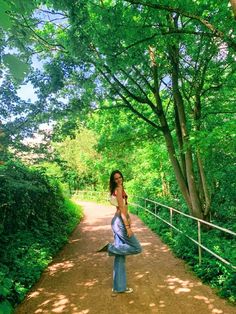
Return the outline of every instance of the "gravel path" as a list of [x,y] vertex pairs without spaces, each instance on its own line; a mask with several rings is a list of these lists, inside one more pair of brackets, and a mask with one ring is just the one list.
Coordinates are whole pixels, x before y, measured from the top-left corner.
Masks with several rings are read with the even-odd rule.
[[72,235],[69,242],[55,258],[42,275],[40,280],[33,288],[24,301],[16,310],[16,314],[56,313],[87,314],[134,314],[158,313],[167,314],[198,314],[213,313],[236,314],[236,308],[228,304],[217,296],[209,287],[201,283],[188,269],[184,262],[173,256],[166,245],[136,217],[132,216],[134,226],[133,228],[143,247],[143,252],[139,255],[127,257],[127,274],[129,286],[133,287],[135,293],[129,294],[120,294],[115,297],[111,297],[112,277],[113,257],[108,257],[106,253],[95,253],[96,249],[107,240],[111,242],[113,238],[110,225],[114,210],[112,206],[99,205],[91,202],[78,202],[84,207],[85,217]]

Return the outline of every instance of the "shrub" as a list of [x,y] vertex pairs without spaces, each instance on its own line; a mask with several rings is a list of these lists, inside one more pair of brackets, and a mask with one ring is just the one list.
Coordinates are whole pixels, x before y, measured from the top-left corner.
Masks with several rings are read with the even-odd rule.
[[11,313],[15,305],[24,299],[25,295],[32,286],[40,277],[41,273],[61,247],[67,242],[68,236],[73,230],[80,220],[82,216],[81,208],[68,199],[65,199],[56,181],[49,178],[40,170],[30,169],[18,162],[11,161],[4,164],[0,169],[0,206],[2,209],[0,215],[0,313]]

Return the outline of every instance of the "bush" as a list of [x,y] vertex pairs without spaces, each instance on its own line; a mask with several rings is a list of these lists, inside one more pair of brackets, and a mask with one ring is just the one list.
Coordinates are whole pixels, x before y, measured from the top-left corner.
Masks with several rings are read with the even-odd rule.
[[64,198],[57,182],[51,180],[42,172],[38,170],[28,168],[18,162],[14,162],[10,161],[0,168],[0,206],[2,209],[0,213],[0,305],[0,313],[11,313],[15,305],[22,301],[25,295],[35,282],[39,279],[42,272],[58,251],[67,241],[68,237],[80,220],[82,216],[81,208],[68,199]]

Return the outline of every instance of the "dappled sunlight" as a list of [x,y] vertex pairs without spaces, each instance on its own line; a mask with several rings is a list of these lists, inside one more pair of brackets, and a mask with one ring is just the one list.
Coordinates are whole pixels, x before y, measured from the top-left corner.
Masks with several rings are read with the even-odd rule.
[[84,228],[84,232],[85,231],[93,232],[101,230],[103,231],[112,229],[111,228],[111,226],[109,225],[99,225],[101,226],[97,226],[91,227],[92,226]]
[[41,307],[43,304],[43,306],[47,305],[50,301],[51,300],[46,300],[45,302],[41,303]]
[[43,289],[38,289],[38,291],[35,291],[31,293],[28,295],[28,299],[36,297],[40,294],[40,290],[41,290]]
[[[35,314],[44,313],[49,313],[47,314],[56,313],[65,313],[65,311],[68,312],[68,309],[71,308],[71,309],[70,313],[74,313],[72,312],[78,313],[78,307],[73,303],[72,303],[70,298],[63,294],[59,294],[51,293],[50,296],[50,298],[40,304],[39,304],[38,308],[34,311]],[[49,309],[50,307],[50,310],[46,310]]]
[[160,300],[159,302],[159,306],[160,308],[164,308],[166,306],[164,301]]
[[180,260],[172,256],[169,248],[150,230],[145,227],[137,218],[133,217],[134,231],[140,241],[143,250],[141,254],[127,257],[127,277],[128,285],[134,289],[134,293],[128,294],[118,294],[115,298],[111,296],[112,281],[113,257],[109,257],[106,253],[97,253],[96,250],[107,241],[113,241],[110,221],[114,213],[114,209],[107,206],[103,212],[102,206],[89,203],[84,203],[86,215],[80,225],[73,234],[69,242],[59,254],[54,261],[43,274],[39,282],[27,297],[28,307],[20,309],[14,314],[52,314],[56,313],[81,314],[108,314],[112,313],[137,314],[141,313],[180,314],[198,313],[205,314],[233,314],[233,310],[224,312],[224,307],[219,306],[219,303],[200,281],[190,275]]
[[81,296],[78,298],[81,300],[85,299],[88,295],[88,293],[86,293]]
[[[81,280],[78,278],[78,283],[72,283],[76,288],[73,293],[63,294],[68,290],[62,284],[58,287],[53,284],[50,288],[46,289],[39,288],[37,291],[31,293],[28,299],[38,298],[37,303],[37,308],[33,311],[29,312],[29,314],[38,314],[43,313],[47,314],[58,313],[91,313],[89,312],[96,313],[96,304],[92,304],[88,307],[83,306],[87,304],[89,299],[91,299],[91,294],[90,290],[95,286],[101,284],[98,278],[92,278],[85,280]],[[98,288],[94,296],[98,299],[100,294],[100,290]],[[111,277],[107,276],[109,281],[111,280]],[[58,292],[61,291],[62,293]],[[100,313],[100,311],[97,312]]]
[[[218,309],[213,308],[212,311],[213,314],[218,314],[223,313],[223,311]],[[210,305],[209,308],[210,310]]]
[[70,240],[69,243],[72,244],[70,243],[75,243],[81,241],[81,239],[73,239],[75,240]]
[[[138,226],[138,227],[132,224],[132,229],[136,234],[141,235],[145,233],[146,233],[147,229],[144,227]],[[152,238],[151,236],[145,236],[145,239],[148,240]]]
[[167,287],[164,285],[157,285],[157,287],[161,289]]
[[186,288],[179,288],[175,289],[175,292],[176,294],[190,292],[191,290],[190,289],[185,287]]
[[90,310],[88,309],[84,309],[86,310],[83,310],[77,313],[80,314],[86,314],[90,312]]
[[164,252],[169,252],[170,250],[167,246],[163,245],[160,247],[159,248],[160,251],[166,253]]
[[151,256],[155,256],[156,259],[159,259],[159,255],[160,256],[164,253],[168,253],[169,251],[169,249],[164,247],[158,246],[153,246],[150,242],[150,244],[146,242],[147,243],[140,241],[140,243],[143,249],[142,254],[142,256],[146,257],[146,258]]
[[[175,294],[180,296],[183,294],[187,294],[188,298],[192,299],[192,303],[195,300],[199,301],[202,303],[206,304],[206,306],[208,313],[217,314],[223,314],[224,312],[223,310],[219,309],[214,305],[215,299],[216,298],[210,298],[199,294],[195,295],[195,291],[199,289],[203,284],[199,281],[195,282],[188,280],[183,280],[177,277],[168,275],[164,281],[167,285],[168,286],[162,285],[158,285],[158,288],[163,289],[167,288]],[[163,301],[159,306],[165,306]]]
[[149,275],[150,272],[148,271],[144,272],[146,273],[136,272],[134,274],[136,279],[144,279],[144,277]]
[[[82,262],[83,263],[94,261],[93,262],[95,261],[94,257],[95,257],[96,252],[92,252],[87,254],[81,254],[79,257],[78,255],[77,262],[80,263]],[[105,256],[101,256],[101,252],[100,254],[101,260],[105,258]]]
[[206,304],[210,304],[209,303],[214,301],[214,299],[209,299],[204,296],[197,295],[193,297],[196,299],[201,300],[205,302]]
[[167,246],[163,245],[159,246],[161,245],[153,245],[153,243],[152,242],[148,242],[140,241],[141,246],[146,248],[146,246],[148,250],[150,246],[153,253],[153,251],[156,252],[161,252],[165,253],[170,251],[170,250]]
[[195,295],[194,298],[195,299],[203,301],[204,303],[208,305],[208,309],[210,310],[210,313],[217,314],[225,313],[222,311],[224,310],[217,309],[213,304],[213,302],[216,300],[212,298],[210,299],[209,299],[206,297],[202,295]]
[[79,283],[76,285],[81,286],[82,285],[86,287],[91,287],[98,283],[98,280],[96,279],[92,279],[85,282]]
[[175,294],[184,293],[190,292],[191,290],[190,288],[201,285],[201,283],[195,283],[191,282],[188,280],[181,280],[181,279],[174,276],[167,276],[167,279],[164,281],[168,283],[168,287],[170,290],[174,290],[174,292]]
[[50,273],[50,275],[54,275],[56,272],[61,271],[59,272],[63,271],[65,272],[70,270],[75,265],[74,262],[70,261],[65,261],[63,262],[54,264],[49,266],[48,269]]
[[144,242],[140,241],[140,243],[142,247],[150,246],[153,244],[150,242]]
[[61,312],[65,310],[65,309],[69,303],[69,299],[67,298],[63,295],[60,295],[56,297],[60,300],[55,301],[52,305],[53,306],[53,310],[51,310],[55,313],[63,313]]

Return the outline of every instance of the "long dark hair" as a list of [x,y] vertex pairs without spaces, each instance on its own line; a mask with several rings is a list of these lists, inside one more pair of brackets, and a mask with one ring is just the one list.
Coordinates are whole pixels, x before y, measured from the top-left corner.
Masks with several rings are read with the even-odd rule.
[[112,171],[112,172],[110,176],[109,188],[111,196],[113,194],[117,186],[117,184],[114,179],[114,175],[117,173],[120,174],[120,175],[122,178],[123,181],[123,176],[121,172],[119,170],[116,170]]

